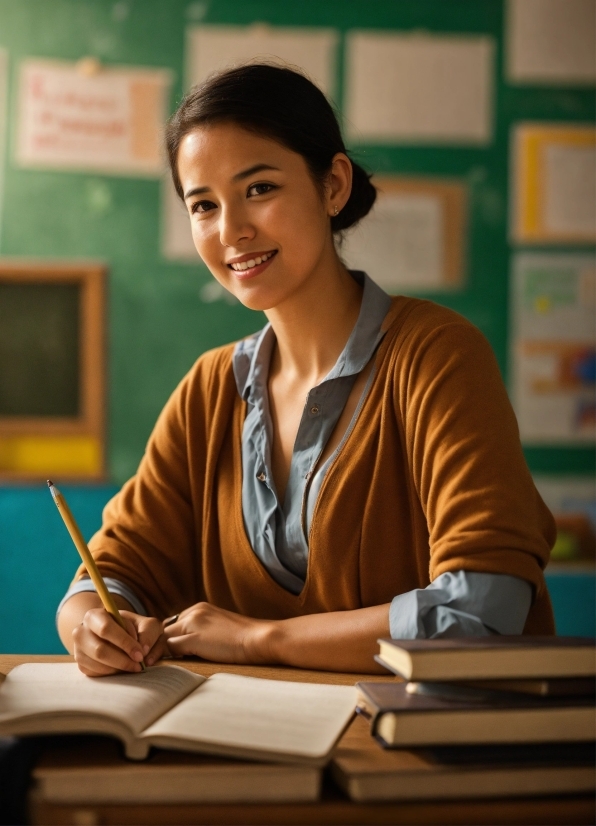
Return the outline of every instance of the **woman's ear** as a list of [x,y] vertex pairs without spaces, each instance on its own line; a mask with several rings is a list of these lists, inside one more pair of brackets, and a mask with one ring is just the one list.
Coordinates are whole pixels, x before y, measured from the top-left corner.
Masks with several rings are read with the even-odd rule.
[[331,167],[326,184],[326,201],[327,211],[330,216],[336,215],[342,210],[349,198],[352,186],[352,165],[350,160],[345,153],[336,153],[332,160]]

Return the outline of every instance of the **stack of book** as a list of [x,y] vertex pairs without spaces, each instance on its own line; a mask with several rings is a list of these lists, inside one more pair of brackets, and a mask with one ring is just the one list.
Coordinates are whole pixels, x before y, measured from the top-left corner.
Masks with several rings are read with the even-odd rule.
[[334,777],[354,800],[373,800],[505,796],[593,792],[596,735],[594,702],[596,667],[595,640],[579,638],[494,637],[451,640],[381,640],[377,661],[403,679],[394,683],[359,682],[358,709],[369,722],[359,721],[343,740],[333,762]]

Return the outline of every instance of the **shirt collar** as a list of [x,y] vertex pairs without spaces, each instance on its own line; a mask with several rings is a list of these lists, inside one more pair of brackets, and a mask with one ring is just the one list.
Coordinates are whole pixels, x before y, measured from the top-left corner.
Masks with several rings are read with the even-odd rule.
[[[350,271],[351,276],[363,287],[362,303],[357,321],[344,348],[335,365],[323,381],[356,374],[360,372],[369,361],[385,333],[381,328],[384,319],[391,306],[391,297],[365,273],[360,271]],[[267,379],[271,356],[275,342],[275,335],[271,325],[267,324],[259,333],[238,342],[234,351],[233,368],[238,391],[243,399],[252,403],[255,396],[261,394]]]

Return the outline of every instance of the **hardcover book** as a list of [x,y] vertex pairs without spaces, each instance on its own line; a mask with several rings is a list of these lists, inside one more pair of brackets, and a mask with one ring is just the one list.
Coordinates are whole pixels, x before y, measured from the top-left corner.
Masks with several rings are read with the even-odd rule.
[[429,640],[401,640],[379,639],[380,649],[379,662],[408,680],[419,681],[526,679],[592,677],[596,676],[596,655],[595,640],[590,638],[562,637],[492,636]]
[[503,694],[497,699],[491,696],[490,701],[422,693],[410,693],[406,683],[378,683],[366,681],[358,683],[358,708],[371,719],[372,734],[380,738],[385,745],[399,747],[430,745],[477,744],[592,741],[596,739],[596,719],[593,697],[570,698],[566,697],[548,698]]

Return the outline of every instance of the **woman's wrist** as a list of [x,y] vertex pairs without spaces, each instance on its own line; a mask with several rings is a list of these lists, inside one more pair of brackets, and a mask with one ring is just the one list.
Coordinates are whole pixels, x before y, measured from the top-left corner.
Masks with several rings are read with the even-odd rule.
[[281,664],[282,660],[280,653],[283,649],[282,636],[283,636],[282,621],[268,620],[257,620],[244,639],[244,649],[247,662],[258,665],[273,664]]

